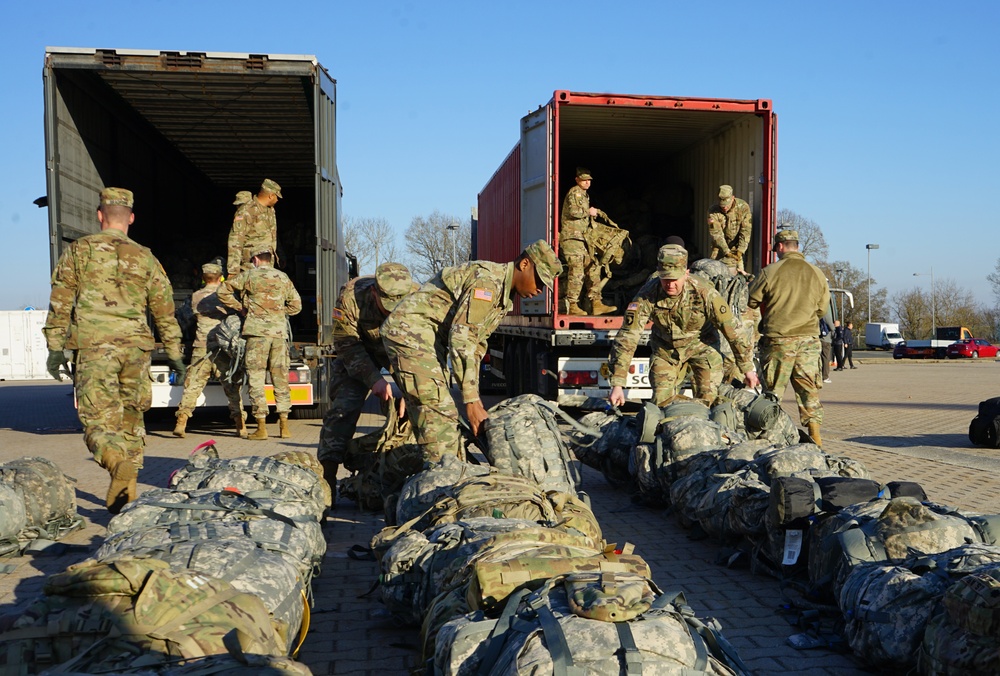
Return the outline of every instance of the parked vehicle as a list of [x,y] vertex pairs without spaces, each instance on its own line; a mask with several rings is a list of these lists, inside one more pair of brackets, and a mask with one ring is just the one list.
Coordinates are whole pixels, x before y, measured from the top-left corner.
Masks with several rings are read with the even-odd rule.
[[987,341],[983,339],[964,339],[951,344],[947,347],[946,354],[949,359],[963,357],[976,359],[981,358],[995,358],[997,355],[998,347],[991,344]]
[[877,349],[891,350],[899,343],[904,340],[900,332],[898,323],[873,322],[865,325],[865,344],[868,349]]
[[[609,391],[607,362],[611,343],[621,326],[625,307],[655,268],[656,251],[671,234],[684,238],[692,262],[711,253],[711,244],[704,224],[709,207],[716,203],[719,185],[728,183],[752,208],[754,228],[744,264],[750,273],[769,263],[775,211],[776,119],[769,99],[744,100],[598,94],[556,91],[550,101],[520,120],[520,139],[478,195],[478,220],[473,223],[473,257],[496,261],[512,261],[527,244],[541,238],[559,248],[560,207],[580,165],[592,171],[591,205],[605,211],[627,234],[624,259],[612,266],[613,277],[603,289],[603,303],[619,307],[616,313],[600,316],[569,316],[560,300],[561,278],[553,291],[518,301],[491,338],[485,368],[495,377],[504,380],[509,395],[531,392],[569,404],[581,404],[589,397],[605,398]],[[650,398],[648,346],[642,344],[632,362],[625,396],[632,399]]]
[[959,340],[970,340],[974,338],[972,333],[967,327],[938,327],[936,334],[937,338],[929,340],[906,340],[896,345],[893,352],[893,357],[897,359],[904,358],[946,358],[948,346]]
[[[99,229],[94,213],[98,190],[112,184],[134,190],[136,222],[129,235],[152,250],[169,274],[179,310],[200,285],[200,266],[216,256],[226,257],[228,234],[233,221],[235,193],[242,190],[257,191],[264,177],[280,183],[283,197],[277,207],[279,267],[289,275],[303,298],[303,311],[291,319],[291,375],[293,415],[321,415],[328,398],[327,366],[332,355],[332,308],[339,290],[349,277],[349,254],[345,251],[340,208],[342,189],[336,162],[336,83],[313,56],[101,49],[51,48],[46,53],[43,73],[47,187],[52,267],[69,243]],[[172,385],[162,348],[153,355],[153,407],[177,406],[182,393],[181,384]],[[205,391],[204,405],[226,405],[219,385],[213,382]],[[193,325],[184,337],[193,340]]]

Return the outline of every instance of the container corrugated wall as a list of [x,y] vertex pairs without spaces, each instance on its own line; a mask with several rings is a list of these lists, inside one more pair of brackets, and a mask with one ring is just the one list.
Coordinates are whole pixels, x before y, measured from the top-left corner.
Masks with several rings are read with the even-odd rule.
[[520,204],[521,154],[519,143],[509,154],[478,196],[478,213],[477,250],[474,254],[475,259],[499,262],[513,261],[521,253],[521,208]]

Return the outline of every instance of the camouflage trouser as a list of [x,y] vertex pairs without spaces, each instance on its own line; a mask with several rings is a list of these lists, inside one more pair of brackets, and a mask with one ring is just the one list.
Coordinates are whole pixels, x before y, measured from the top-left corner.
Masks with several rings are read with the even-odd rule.
[[140,348],[98,347],[77,350],[75,361],[76,367],[75,384],[78,414],[84,430],[84,439],[88,449],[100,463],[104,448],[114,447],[125,456],[131,458],[137,467],[143,467],[144,425],[143,412],[150,408],[152,399],[151,379],[149,374],[150,353]]
[[687,368],[691,371],[692,388],[695,398],[706,400],[709,405],[714,404],[723,374],[723,357],[716,348],[697,340],[686,346],[679,348],[657,347],[653,349],[650,361],[650,378],[653,391],[653,402],[659,407],[664,406],[671,397],[680,393],[680,388]]
[[578,303],[586,288],[586,297],[593,301],[601,298],[600,288],[601,268],[587,250],[585,242],[578,240],[567,240],[560,243],[561,253],[566,262],[566,287],[563,297],[568,303]]
[[231,382],[225,380],[221,377],[229,370],[231,358],[222,351],[210,356],[205,347],[194,347],[192,355],[191,363],[187,370],[182,398],[177,410],[177,414],[191,415],[209,379],[213,377],[219,381],[228,400],[228,406],[231,416],[242,415],[243,411],[240,388]]
[[403,394],[408,416],[425,461],[435,462],[449,454],[464,458],[464,447],[458,425],[459,413],[449,386],[449,375],[444,365],[444,361],[436,351],[434,332],[429,330],[413,332],[407,336],[409,344],[405,345],[395,342],[383,334],[383,342],[393,368],[393,377]]
[[252,411],[255,418],[266,417],[268,412],[265,389],[266,373],[270,373],[273,387],[276,409],[279,414],[290,412],[291,404],[288,374],[290,363],[287,344],[284,337],[271,337],[247,336],[246,341],[246,354],[245,359],[248,381],[249,394],[252,404]]
[[823,411],[818,392],[822,386],[820,378],[821,366],[821,340],[817,337],[789,337],[787,338],[763,338],[761,342],[762,360],[762,379],[766,389],[781,397],[789,381],[791,382],[799,409],[801,425],[806,426],[812,421],[822,425]]
[[370,391],[362,382],[350,376],[340,361],[336,360],[332,363],[329,393],[330,399],[330,407],[324,418],[317,451],[317,456],[320,461],[330,461],[343,465],[345,452],[349,441],[354,435],[362,409]]

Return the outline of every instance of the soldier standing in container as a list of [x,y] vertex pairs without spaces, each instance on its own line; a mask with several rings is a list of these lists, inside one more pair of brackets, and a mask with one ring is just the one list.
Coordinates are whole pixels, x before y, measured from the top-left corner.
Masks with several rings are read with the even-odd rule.
[[724,261],[733,271],[744,271],[743,257],[749,245],[752,229],[752,215],[749,205],[744,201],[734,196],[732,187],[727,184],[719,187],[718,204],[709,209],[708,220],[709,235],[712,242],[711,258]]
[[715,288],[697,276],[690,275],[687,269],[688,252],[680,245],[671,244],[661,247],[658,253],[657,274],[644,284],[627,308],[622,328],[616,336],[609,365],[611,372],[609,401],[615,405],[625,404],[624,390],[628,369],[646,323],[652,318],[650,374],[654,404],[662,406],[678,393],[685,367],[691,370],[694,396],[712,405],[723,377],[723,358],[718,348],[718,334],[706,328],[706,323],[723,334],[732,347],[736,362],[747,387],[756,387],[759,383],[753,364],[752,347],[735,326],[731,310]]
[[154,338],[147,319],[147,310],[152,316],[172,369],[184,376],[181,346],[181,332],[174,315],[173,290],[164,270],[151,251],[126,236],[134,220],[132,191],[110,187],[101,190],[97,218],[102,231],[78,239],[67,247],[53,273],[49,312],[43,329],[49,352],[46,369],[59,381],[62,367],[68,366],[64,350],[75,350],[75,381],[78,409],[88,450],[111,477],[105,505],[114,514],[136,497],[137,472],[143,465],[144,412],[150,408],[152,395],[149,374]]
[[273,252],[277,252],[277,234],[276,215],[274,207],[281,195],[281,187],[271,179],[264,179],[261,187],[256,196],[249,199],[244,198],[247,191],[238,192],[236,202],[238,206],[228,240],[228,253],[227,272],[230,277],[251,269],[250,258],[254,252],[268,249]]
[[449,453],[464,459],[464,449],[458,427],[459,416],[449,385],[449,367],[460,387],[466,416],[474,434],[478,434],[481,424],[488,416],[479,395],[478,373],[489,337],[512,307],[514,297],[528,298],[539,293],[543,286],[550,288],[563,268],[551,247],[541,239],[527,247],[514,262],[504,264],[485,261],[474,261],[458,266],[445,268],[419,289],[402,300],[383,323],[381,333],[395,381],[403,392],[407,412],[425,461],[436,462]]
[[302,308],[301,298],[288,276],[272,266],[272,253],[270,248],[265,248],[251,255],[252,268],[226,281],[218,290],[218,296],[224,305],[240,312],[245,316],[242,334],[247,340],[245,361],[253,413],[258,427],[248,438],[255,440],[267,440],[266,418],[268,411],[265,387],[266,373],[270,372],[279,420],[279,433],[281,438],[289,438],[288,417],[291,407],[290,391],[288,377],[290,364],[287,341],[287,317],[298,314]]
[[222,268],[219,263],[212,262],[202,265],[203,287],[192,294],[191,303],[197,322],[196,335],[190,364],[184,384],[184,392],[176,414],[176,425],[172,433],[178,437],[185,437],[186,425],[209,379],[213,376],[218,379],[227,398],[230,414],[240,437],[246,438],[247,433],[239,383],[235,383],[226,376],[232,367],[230,355],[222,351],[209,353],[208,347],[209,333],[232,313],[220,300],[217,293],[221,284]]
[[749,306],[761,308],[761,356],[765,388],[780,398],[790,380],[796,397],[801,422],[817,445],[821,445],[820,428],[823,418],[823,411],[819,396],[821,349],[819,335],[819,320],[830,306],[830,292],[825,276],[819,268],[807,262],[798,249],[798,233],[794,230],[782,230],[776,233],[774,248],[781,258],[763,269],[750,288]]
[[604,305],[601,296],[600,274],[601,268],[590,252],[586,239],[587,233],[591,226],[591,219],[603,213],[590,205],[588,190],[592,181],[592,176],[588,169],[576,168],[576,183],[565,196],[560,215],[561,224],[559,236],[560,254],[565,261],[567,270],[565,291],[566,313],[570,315],[583,315],[587,313],[578,305],[585,288],[591,303],[591,315],[601,315],[614,312],[618,307]]
[[[406,295],[418,289],[407,268],[399,263],[388,262],[379,266],[373,276],[357,277],[344,285],[333,313],[333,344],[337,357],[331,365],[330,384],[330,409],[325,415],[317,452],[327,482],[335,488],[339,466],[343,461],[348,442],[353,438],[361,411],[370,391],[384,402],[399,395],[382,375],[381,370],[389,367],[389,360],[381,338],[380,327],[390,313]],[[401,398],[401,415],[405,414],[405,407]]]

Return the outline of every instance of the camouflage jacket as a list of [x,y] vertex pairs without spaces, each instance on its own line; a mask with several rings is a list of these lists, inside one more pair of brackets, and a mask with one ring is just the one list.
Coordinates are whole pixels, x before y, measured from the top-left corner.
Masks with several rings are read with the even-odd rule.
[[172,287],[160,263],[147,248],[128,238],[126,234],[116,229],[107,229],[74,241],[62,255],[52,275],[50,305],[43,332],[50,350],[91,348],[101,346],[136,347],[149,351],[154,348],[154,339],[147,317],[147,308],[151,314],[169,358],[181,358],[181,331],[175,318]]
[[793,251],[784,253],[780,260],[765,267],[750,286],[748,307],[761,309],[762,318],[760,328],[761,335],[767,337],[817,337],[819,333],[819,319],[824,316],[830,304],[830,293],[828,284],[821,270],[808,262],[800,252]]
[[735,203],[728,213],[722,211],[721,207],[717,203],[709,211],[708,220],[710,237],[713,246],[717,248],[723,257],[730,252],[739,256],[743,255],[749,245],[752,229],[752,214],[748,203],[735,197]]
[[[386,317],[375,300],[376,284],[374,276],[364,276],[353,279],[344,285],[333,313],[333,343],[338,361],[342,362],[350,376],[360,381],[370,388],[382,377],[380,369],[389,367],[389,361],[381,337],[380,328]],[[413,291],[420,287],[414,283]]]
[[[218,290],[218,297],[224,305],[238,311],[246,311],[242,332],[242,336],[255,336],[286,337],[286,317],[298,314],[302,308],[301,298],[291,281],[285,273],[265,264],[242,273],[222,284]],[[236,299],[235,292],[240,292],[240,299]]]
[[232,312],[221,301],[218,296],[221,281],[206,285],[192,294],[191,307],[196,316],[197,325],[196,332],[196,338],[193,344],[196,347],[206,347],[208,333]]
[[625,386],[628,368],[647,322],[653,320],[650,344],[653,349],[669,349],[682,348],[696,341],[714,344],[718,341],[718,331],[723,334],[732,347],[738,367],[744,373],[753,369],[751,346],[736,328],[731,310],[714,287],[697,276],[689,275],[680,296],[670,298],[663,289],[657,276],[653,276],[642,286],[631,303],[627,307],[622,326],[614,341],[609,367],[612,374],[610,381],[612,386]]
[[474,261],[460,266],[447,267],[415,292],[403,299],[382,325],[383,338],[404,345],[410,344],[429,328],[435,335],[435,347],[439,354],[446,353],[450,356],[452,371],[462,390],[463,404],[479,400],[478,373],[481,361],[486,351],[487,340],[513,305],[513,263],[503,264],[485,261]]
[[270,247],[271,251],[277,253],[277,230],[275,209],[263,205],[254,198],[248,202],[239,206],[235,215],[228,242],[228,252],[227,269],[228,275],[233,276],[248,268],[250,257],[264,248]]
[[561,222],[560,239],[565,240],[584,240],[585,234],[590,224],[590,205],[588,192],[578,185],[574,185],[565,196],[560,215]]

